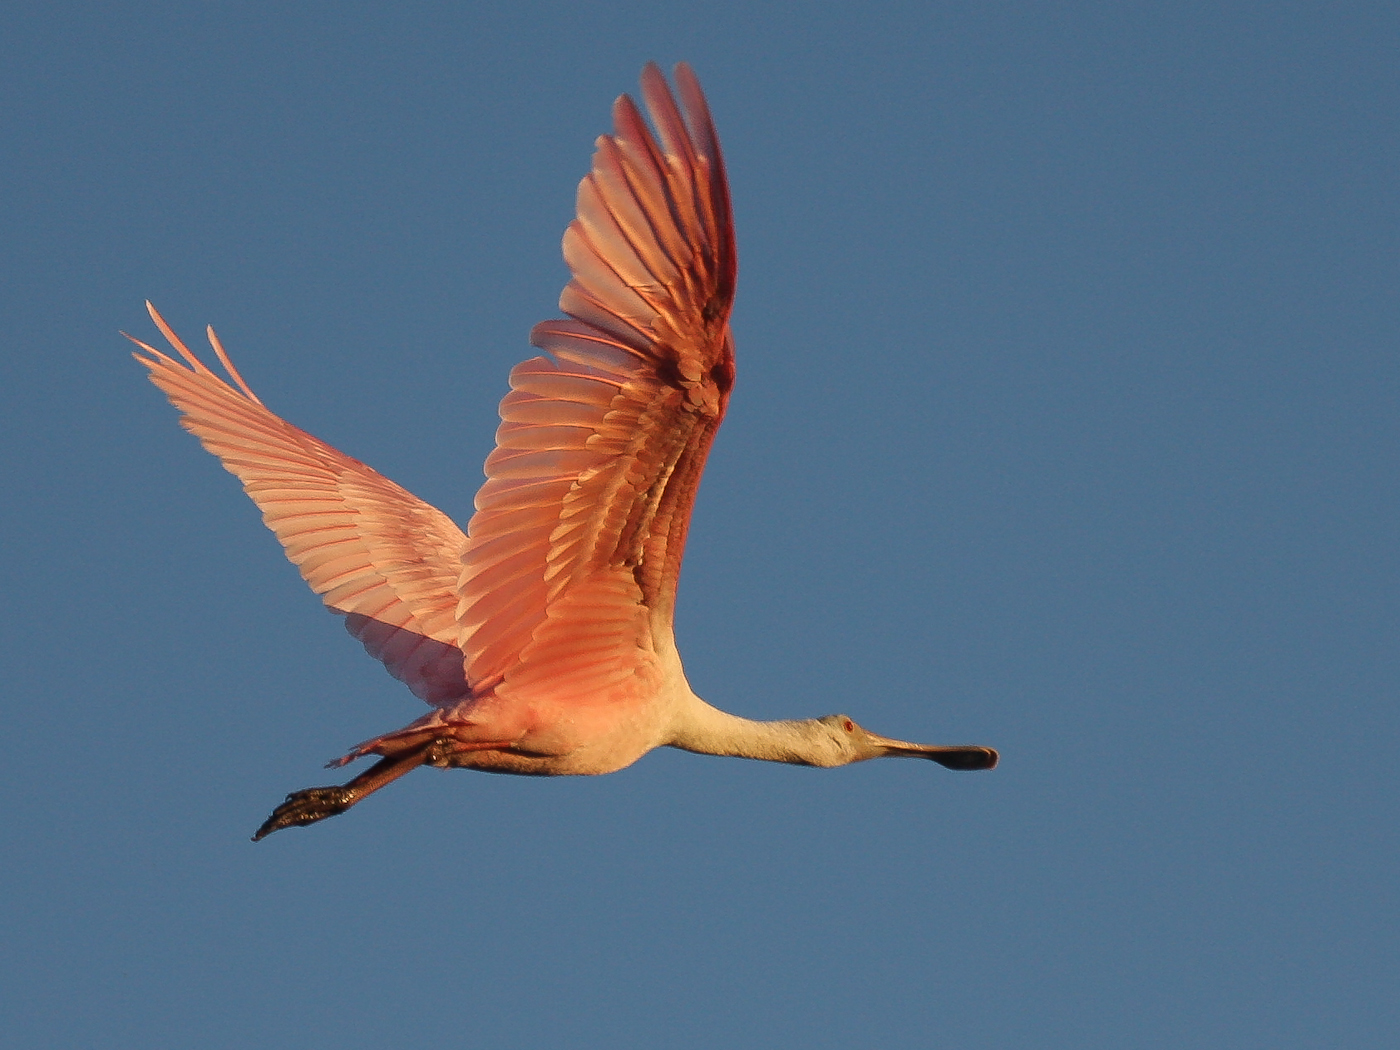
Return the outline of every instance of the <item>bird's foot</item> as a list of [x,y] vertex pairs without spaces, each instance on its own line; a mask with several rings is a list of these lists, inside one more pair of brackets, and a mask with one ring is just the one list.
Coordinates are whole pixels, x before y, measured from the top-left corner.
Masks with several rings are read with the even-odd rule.
[[458,746],[450,737],[440,737],[411,748],[401,753],[383,758],[344,785],[310,788],[288,794],[284,803],[278,806],[253,837],[254,842],[282,828],[307,825],[341,813],[374,792],[428,761],[445,766]]
[[261,826],[253,837],[253,841],[258,841],[274,832],[288,827],[308,825],[343,812],[352,806],[358,799],[358,793],[346,786],[330,786],[306,789],[288,794],[285,801],[275,809],[271,815]]

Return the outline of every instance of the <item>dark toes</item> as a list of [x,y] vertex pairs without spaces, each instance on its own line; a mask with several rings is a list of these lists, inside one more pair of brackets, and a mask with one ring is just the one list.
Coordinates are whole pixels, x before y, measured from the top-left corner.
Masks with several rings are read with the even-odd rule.
[[287,827],[308,825],[343,812],[353,804],[354,800],[350,792],[344,787],[311,788],[289,794],[285,802],[278,806],[253,836],[253,841],[258,841],[276,831]]

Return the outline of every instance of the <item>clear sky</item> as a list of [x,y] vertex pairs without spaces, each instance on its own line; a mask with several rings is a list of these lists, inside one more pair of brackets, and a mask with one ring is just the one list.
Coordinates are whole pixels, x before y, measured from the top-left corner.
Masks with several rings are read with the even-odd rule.
[[[21,4],[7,12],[0,76],[0,559],[5,845],[0,867],[0,1016],[15,1047],[928,1048],[1392,1047],[1400,1044],[1397,765],[1397,383],[1400,10],[1394,3],[539,3]],[[1000,769],[965,775],[906,761],[822,771],[660,752],[609,778],[542,780],[420,770],[341,818],[251,844],[248,837],[286,791],[333,780],[320,763],[425,711],[321,610],[231,477],[182,430],[117,331],[154,338],[141,301],[150,297],[192,342],[210,322],[269,406],[465,521],[511,367],[566,281],[558,242],[610,105],[649,60],[692,62],[707,89],[728,158],[739,230],[738,387],[700,494],[681,589],[678,641],[699,694],[755,718],[848,714],[890,736],[998,746]]]

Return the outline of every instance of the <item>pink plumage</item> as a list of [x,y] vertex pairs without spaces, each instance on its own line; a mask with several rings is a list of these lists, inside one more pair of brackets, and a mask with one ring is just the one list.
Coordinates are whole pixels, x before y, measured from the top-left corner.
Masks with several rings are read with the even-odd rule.
[[657,746],[829,766],[884,755],[919,755],[954,768],[991,768],[996,752],[980,747],[916,745],[868,734],[843,715],[797,722],[755,722],[724,714],[698,698],[687,684],[672,637],[674,601],[691,508],[708,452],[725,410],[735,374],[729,320],[735,288],[736,260],[727,180],[709,108],[690,68],[676,67],[679,107],[657,66],[646,66],[641,88],[657,136],[625,94],[614,105],[615,133],[599,138],[591,172],[580,183],[576,218],[565,232],[562,250],[573,275],[559,302],[569,319],[537,324],[530,339],[546,353],[513,368],[496,439],[465,536],[449,518],[376,472],[284,421],[265,407],[239,375],[211,329],[209,339],[232,384],[205,367],[151,307],[151,316],[182,361],[142,343],[137,358],[183,415],[182,422],[238,478],[310,586],[386,668],[435,709],[420,720],[357,746],[341,762],[376,753],[382,761],[345,785],[290,794],[255,836],[332,816],[421,764],[534,774],[603,773],[622,768]]

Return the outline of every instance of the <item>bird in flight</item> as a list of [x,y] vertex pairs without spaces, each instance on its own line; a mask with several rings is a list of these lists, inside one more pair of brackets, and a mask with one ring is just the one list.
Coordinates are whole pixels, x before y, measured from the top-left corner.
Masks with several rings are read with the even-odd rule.
[[266,408],[237,371],[211,327],[207,338],[230,383],[204,365],[148,302],[150,316],[181,361],[134,338],[151,379],[182,413],[181,423],[240,480],[305,580],[371,654],[433,709],[425,717],[358,745],[332,767],[375,754],[379,761],[345,784],[294,791],[253,837],[335,816],[420,765],[528,775],[603,774],[623,769],[659,745],[700,753],[828,767],[879,757],[921,757],[955,770],[991,769],[998,753],[981,746],[916,744],[875,735],[841,714],[806,720],[755,721],[725,713],[697,697],[687,682],[673,637],[674,603],[689,519],[708,451],[726,410],[735,375],[730,316],[736,284],[736,254],[727,178],[709,107],[690,67],[676,66],[674,96],[656,64],[645,66],[640,87],[655,135],[629,95],[613,105],[614,133],[600,137],[562,245],[572,276],[559,301],[566,318],[535,326],[530,342],[545,353],[515,366],[500,411],[502,420],[465,535],[451,519],[370,468],[285,421]]

